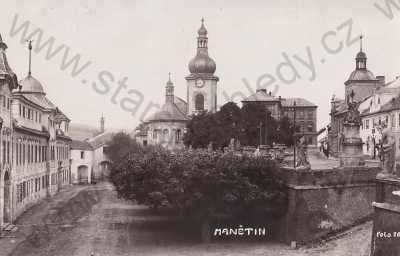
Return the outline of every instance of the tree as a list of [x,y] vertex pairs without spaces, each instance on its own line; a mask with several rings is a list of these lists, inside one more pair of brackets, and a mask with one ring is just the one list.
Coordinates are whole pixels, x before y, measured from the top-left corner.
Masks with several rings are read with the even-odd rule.
[[203,112],[197,115],[196,115],[190,120],[186,126],[187,130],[183,140],[185,145],[189,146],[190,144],[194,148],[206,148],[210,142],[212,142],[214,138],[219,132],[217,127],[217,123],[213,114],[208,112]]
[[234,102],[229,102],[221,107],[220,111],[214,113],[204,112],[194,116],[187,124],[187,133],[185,134],[184,141],[185,145],[189,146],[190,145],[194,148],[206,148],[210,142],[213,144],[214,149],[222,149],[227,146],[228,146],[231,138],[240,138],[241,122],[241,112],[239,107]]
[[113,136],[111,140],[108,144],[107,151],[107,156],[110,158],[111,162],[116,163],[118,162],[130,152],[141,149],[140,147],[133,138],[127,134],[122,132],[119,132]]
[[260,144],[264,144],[265,140],[266,128],[265,129],[267,114],[268,114],[267,110],[263,104],[257,103],[247,103],[243,105],[241,111],[242,121],[241,140],[240,140],[242,144],[252,146],[256,146]]
[[218,126],[220,130],[219,131],[218,138],[216,138],[216,147],[221,149],[229,145],[231,138],[239,139],[242,125],[242,120],[241,111],[239,107],[233,102],[228,102],[222,106],[220,110],[215,114]]
[[287,146],[292,146],[293,144],[293,137],[294,133],[293,124],[287,116],[283,116],[279,122],[279,143],[285,144]]

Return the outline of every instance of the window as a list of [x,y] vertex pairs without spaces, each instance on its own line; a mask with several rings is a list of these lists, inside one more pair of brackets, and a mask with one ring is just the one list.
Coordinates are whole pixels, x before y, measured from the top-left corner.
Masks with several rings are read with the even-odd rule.
[[7,145],[7,163],[10,163],[10,143],[8,140]]
[[313,119],[314,116],[313,111],[314,110],[311,110],[307,112],[307,118],[309,119]]
[[311,122],[309,122],[307,128],[308,132],[313,132],[313,123]]
[[16,147],[16,165],[19,165],[19,144],[18,143],[14,144],[16,145],[15,149]]
[[395,115],[393,114],[391,114],[391,127],[395,127]]
[[199,111],[204,110],[204,98],[203,94],[200,93],[195,96],[195,110]]
[[369,129],[369,120],[367,120],[369,119],[365,120],[365,129]]
[[22,115],[24,119],[26,116],[26,109],[24,105],[23,108]]
[[85,156],[84,155],[85,152],[83,151],[81,151],[80,154],[81,159],[84,159]]
[[22,149],[23,155],[23,162],[26,163],[26,154],[25,151],[26,153],[25,149],[26,151],[25,144],[23,144],[23,151]]

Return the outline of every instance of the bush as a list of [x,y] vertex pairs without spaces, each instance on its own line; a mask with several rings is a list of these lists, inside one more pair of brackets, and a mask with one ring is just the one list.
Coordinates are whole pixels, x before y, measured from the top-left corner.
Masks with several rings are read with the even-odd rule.
[[282,214],[286,206],[286,196],[284,187],[274,174],[273,169],[277,167],[275,162],[261,157],[253,157],[231,153],[209,152],[204,150],[182,151],[173,153],[157,147],[147,147],[138,151],[129,153],[127,157],[112,168],[112,180],[120,196],[130,200],[136,200],[139,204],[144,204],[156,209],[162,207],[171,207],[187,219],[197,221],[208,219],[217,214],[229,215],[235,217],[251,216],[253,214],[262,214],[269,213]]

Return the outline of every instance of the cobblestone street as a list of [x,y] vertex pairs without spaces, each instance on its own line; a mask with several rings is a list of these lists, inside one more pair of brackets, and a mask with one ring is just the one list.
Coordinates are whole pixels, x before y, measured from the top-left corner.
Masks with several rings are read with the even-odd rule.
[[[268,242],[222,242],[207,244],[200,244],[192,237],[180,232],[174,217],[155,215],[145,207],[137,205],[118,199],[110,184],[99,184],[94,186],[78,186],[68,188],[55,197],[43,202],[27,211],[17,222],[19,229],[8,238],[0,239],[1,255],[15,255],[68,256],[72,255],[81,256],[88,256],[92,252],[97,256],[149,255],[274,255],[302,256],[308,255],[317,256],[322,255],[335,256],[368,256],[371,227],[371,222],[356,227],[339,236],[337,240],[332,240],[322,245],[311,246],[294,250],[283,244]],[[29,225],[33,222],[37,225]]]

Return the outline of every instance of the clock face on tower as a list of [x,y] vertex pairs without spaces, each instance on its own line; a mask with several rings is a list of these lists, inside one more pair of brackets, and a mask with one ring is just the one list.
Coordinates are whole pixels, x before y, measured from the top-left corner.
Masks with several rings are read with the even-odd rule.
[[197,78],[195,81],[195,86],[198,88],[202,88],[203,87],[205,82],[204,81],[202,78]]

